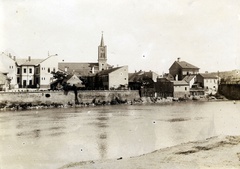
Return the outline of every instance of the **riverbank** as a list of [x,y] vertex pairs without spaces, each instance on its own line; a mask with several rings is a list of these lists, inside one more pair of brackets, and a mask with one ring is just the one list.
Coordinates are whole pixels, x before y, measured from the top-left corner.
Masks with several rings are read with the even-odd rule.
[[123,159],[122,157],[115,159],[95,161],[79,162],[70,163],[63,166],[58,169],[79,169],[83,168],[85,169],[100,168],[105,169],[118,168],[131,169],[140,168],[163,169],[169,168],[174,169],[199,168],[200,169],[233,169],[240,168],[240,136],[220,136],[214,137],[201,141],[193,142],[186,143],[171,147],[154,151],[150,153],[135,157]]
[[[71,108],[75,107],[76,108],[85,107],[102,106],[113,105],[126,104],[130,105],[141,104],[168,104],[174,102],[181,102],[202,101],[227,101],[227,99],[217,99],[214,97],[210,98],[204,97],[199,97],[179,98],[175,98],[169,97],[165,98],[157,97],[143,97],[129,98],[132,100],[128,100],[128,96],[123,99],[120,95],[115,96],[110,99],[106,100],[107,99],[98,99],[95,97],[89,99],[89,95],[87,101],[83,102],[82,101],[77,103],[74,100],[74,95],[72,94],[67,96],[71,96],[71,100],[66,100],[63,99],[64,95],[60,95],[55,96],[55,99],[50,101],[29,100],[22,98],[21,100],[11,100],[13,101],[8,100],[3,102],[0,102],[0,111],[11,110],[11,111],[24,110],[40,109],[59,108]],[[40,96],[41,98],[41,94],[44,98],[46,94],[45,95],[41,93]],[[60,101],[56,100],[58,96]],[[50,94],[53,95],[53,93]]]

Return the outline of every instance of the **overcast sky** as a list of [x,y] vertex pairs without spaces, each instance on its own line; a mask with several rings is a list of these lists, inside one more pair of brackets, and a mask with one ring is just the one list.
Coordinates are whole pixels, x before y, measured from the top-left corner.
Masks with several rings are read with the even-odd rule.
[[158,73],[167,72],[172,63],[179,57],[183,60],[193,64],[199,67],[201,72],[208,71],[231,70],[240,68],[240,0],[234,0],[135,0],[57,0],[0,0],[0,52],[9,52],[19,58],[27,58],[29,55],[33,58],[46,58],[48,54],[59,54],[59,60],[82,62],[97,62],[98,53],[97,48],[100,43],[101,36],[101,32],[104,31],[104,39],[108,52],[108,63],[115,66],[128,65],[131,72],[135,70],[151,70]]

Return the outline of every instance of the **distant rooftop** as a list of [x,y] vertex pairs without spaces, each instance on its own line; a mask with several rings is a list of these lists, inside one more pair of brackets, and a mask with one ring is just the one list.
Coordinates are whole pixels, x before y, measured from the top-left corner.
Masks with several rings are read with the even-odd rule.
[[177,63],[181,66],[179,67],[185,68],[198,69],[199,69],[199,68],[185,61],[176,61],[176,63]]

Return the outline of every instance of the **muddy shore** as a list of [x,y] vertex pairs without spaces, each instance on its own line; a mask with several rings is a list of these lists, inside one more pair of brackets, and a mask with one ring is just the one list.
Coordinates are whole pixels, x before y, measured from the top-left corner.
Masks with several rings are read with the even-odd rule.
[[219,137],[214,137],[204,140],[195,142],[191,142],[182,144],[172,147],[161,149],[150,153],[135,157],[128,158],[124,158],[120,157],[117,159],[111,159],[107,160],[80,162],[74,162],[63,166],[58,169],[65,169],[69,168],[74,169],[82,169],[80,168],[89,169],[110,169],[114,168],[123,169],[133,169],[137,168],[142,169],[146,168],[157,169],[164,169],[168,168],[175,169],[184,169],[189,168],[206,169],[235,169],[240,168],[240,136],[217,136]]

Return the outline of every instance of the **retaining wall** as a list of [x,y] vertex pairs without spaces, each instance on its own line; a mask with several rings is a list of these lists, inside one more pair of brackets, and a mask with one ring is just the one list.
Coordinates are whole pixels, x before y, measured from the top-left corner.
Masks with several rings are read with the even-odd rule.
[[[55,91],[36,91],[32,92],[1,92],[0,95],[0,103],[35,103],[37,104],[44,103],[48,104],[53,103],[59,103],[64,104],[71,103],[75,103],[75,95],[73,92]],[[94,99],[97,101],[110,101],[113,99],[117,98],[123,100],[131,100],[140,98],[138,91],[78,91],[78,98],[79,102],[86,103],[91,103]]]

